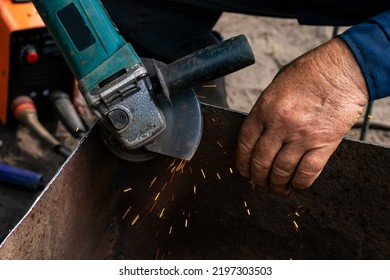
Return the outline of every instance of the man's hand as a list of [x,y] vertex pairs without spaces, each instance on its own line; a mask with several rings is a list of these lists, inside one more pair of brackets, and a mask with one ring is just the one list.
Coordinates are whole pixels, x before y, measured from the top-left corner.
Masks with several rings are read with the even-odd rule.
[[263,186],[269,186],[278,193],[287,195],[291,186],[298,189],[309,188],[320,174],[328,160],[343,138],[363,112],[364,108],[368,101],[368,92],[363,75],[352,53],[346,44],[340,38],[335,38],[298,58],[283,68],[261,95],[243,124],[238,141],[237,160],[237,168],[243,176],[250,177],[254,183]]

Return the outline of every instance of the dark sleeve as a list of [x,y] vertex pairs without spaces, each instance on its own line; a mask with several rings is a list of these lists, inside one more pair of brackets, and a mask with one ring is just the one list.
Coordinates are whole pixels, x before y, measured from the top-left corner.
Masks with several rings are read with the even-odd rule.
[[370,101],[374,100],[389,96],[390,96],[390,11],[387,11],[372,18],[360,24],[354,26],[338,36],[343,39],[351,49],[360,66],[366,81],[370,95]]

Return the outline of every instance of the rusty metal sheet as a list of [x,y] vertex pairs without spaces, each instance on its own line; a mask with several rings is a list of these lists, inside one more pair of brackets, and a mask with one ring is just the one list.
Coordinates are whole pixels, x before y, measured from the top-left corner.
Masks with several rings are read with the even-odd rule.
[[113,181],[113,175],[116,169],[117,160],[105,147],[101,141],[98,133],[93,132],[79,145],[71,156],[64,164],[26,215],[11,233],[0,247],[0,259],[98,259],[111,258],[114,251],[117,234],[114,212],[115,206],[115,193],[112,189]]
[[343,141],[314,185],[309,191],[294,192],[288,197],[279,197],[268,189],[255,187],[249,181],[238,174],[234,166],[236,140],[244,115],[236,112],[209,106],[203,106],[204,130],[199,149],[192,160],[187,163],[160,155],[149,162],[137,163],[126,162],[112,156],[103,146],[96,129],[85,139],[16,229],[11,234],[0,248],[0,258],[90,259],[95,258],[132,259],[328,259],[390,259],[390,171],[390,152],[389,148],[348,140]]

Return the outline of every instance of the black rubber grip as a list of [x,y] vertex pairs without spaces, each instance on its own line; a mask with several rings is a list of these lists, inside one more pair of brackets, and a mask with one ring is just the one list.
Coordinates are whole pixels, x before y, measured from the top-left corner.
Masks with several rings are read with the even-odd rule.
[[163,79],[163,82],[169,93],[173,93],[177,90],[193,87],[217,78],[224,76],[253,64],[255,60],[252,50],[247,39],[244,35],[240,35],[208,47],[177,60],[159,69],[159,80]]

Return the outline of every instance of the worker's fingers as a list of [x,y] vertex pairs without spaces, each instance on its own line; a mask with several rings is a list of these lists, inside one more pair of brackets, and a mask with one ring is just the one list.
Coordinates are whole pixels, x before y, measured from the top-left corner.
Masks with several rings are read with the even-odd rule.
[[293,177],[295,171],[299,163],[305,152],[303,147],[294,143],[290,143],[282,146],[277,155],[273,163],[272,168],[270,175],[269,184],[272,189],[277,193],[287,195],[289,192],[289,187],[290,181]]
[[322,171],[328,160],[333,151],[328,151],[324,149],[317,149],[306,152],[302,158],[294,174],[293,178],[291,182],[292,187],[299,189],[304,189],[309,188],[318,177]]
[[254,115],[255,114],[250,114],[246,119],[243,124],[238,138],[238,143],[236,157],[236,164],[237,168],[241,175],[247,177],[251,177],[251,161],[253,150],[262,132],[263,128],[260,121],[258,123]]
[[269,186],[269,177],[272,166],[275,158],[279,151],[282,146],[282,143],[279,138],[275,137],[275,135],[271,135],[265,130],[257,142],[253,151],[251,162],[251,176],[253,183],[262,186]]

